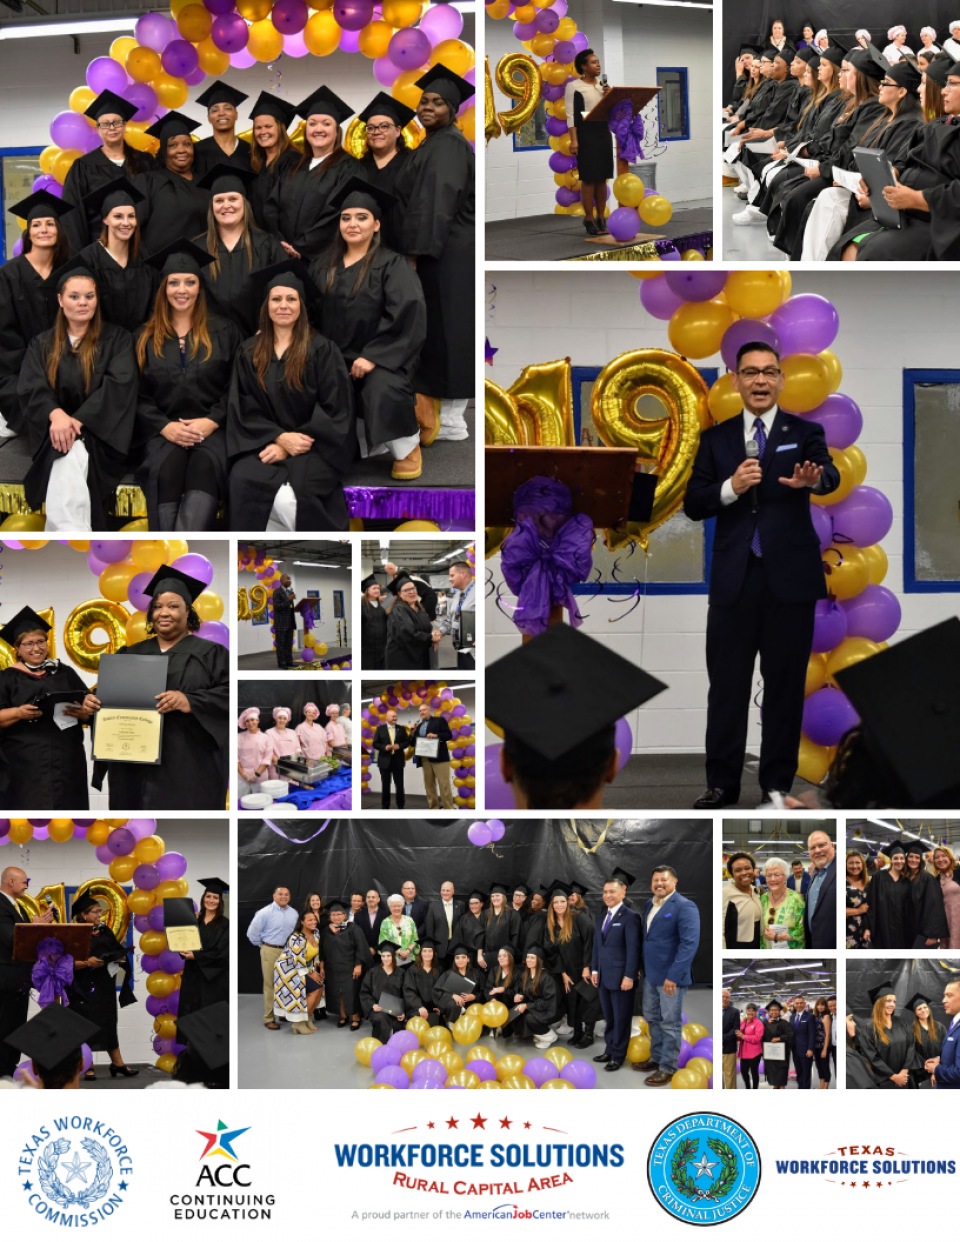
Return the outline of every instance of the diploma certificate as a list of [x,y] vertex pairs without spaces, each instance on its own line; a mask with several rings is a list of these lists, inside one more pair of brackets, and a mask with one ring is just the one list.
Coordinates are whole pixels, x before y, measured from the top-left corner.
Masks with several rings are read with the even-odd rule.
[[440,738],[417,736],[415,746],[415,755],[419,757],[425,757],[431,759],[437,759]]
[[94,759],[100,761],[115,761],[158,765],[160,761],[162,716],[159,711],[102,707],[98,712],[97,716],[93,750]]
[[194,952],[201,951],[203,947],[198,925],[186,926],[167,927],[165,931],[168,948],[174,952],[190,951]]

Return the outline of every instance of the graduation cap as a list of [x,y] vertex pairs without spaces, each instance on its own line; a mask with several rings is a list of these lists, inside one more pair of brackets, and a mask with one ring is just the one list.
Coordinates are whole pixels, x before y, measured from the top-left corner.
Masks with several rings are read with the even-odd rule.
[[207,877],[199,880],[198,883],[203,886],[205,891],[219,895],[229,892],[229,884],[218,877]]
[[354,114],[354,109],[326,86],[322,85],[297,105],[296,112],[305,120],[312,115],[324,115],[332,117],[339,126]]
[[843,45],[836,40],[835,36],[830,35],[830,45],[825,49],[820,50],[820,56],[821,60],[825,59],[839,67],[848,56],[850,48]]
[[771,45],[764,48],[761,54],[761,59],[765,59],[772,62],[779,53],[779,49]]
[[545,953],[543,948],[539,945],[534,943],[526,947],[524,951],[524,956],[535,955],[541,962],[545,961]]
[[901,87],[908,90],[912,94],[917,95],[922,79],[922,72],[914,60],[904,57],[897,64],[891,65],[881,54],[871,42],[864,51],[882,72],[883,77],[890,77]]
[[50,1004],[44,1008],[33,1018],[6,1037],[6,1043],[24,1054],[33,1061],[35,1068],[52,1070],[80,1052],[83,1044],[92,1042],[100,1029],[96,1024],[81,1016],[72,1008],[56,1004]]
[[621,878],[628,887],[632,886],[636,881],[636,877],[619,866],[614,868],[613,872],[611,873],[614,878]]
[[250,96],[220,80],[216,80],[202,94],[197,97],[196,102],[205,107],[208,111],[217,104],[228,103],[238,108],[241,103]]
[[386,940],[380,942],[378,946],[378,955],[389,951],[395,958],[397,953],[397,946],[391,942]]
[[154,598],[162,593],[173,592],[181,596],[190,606],[207,587],[203,582],[171,566],[164,565],[159,568],[154,576],[142,592]]
[[548,629],[487,667],[487,715],[510,736],[519,740],[544,760],[555,761],[579,747],[632,710],[664,691],[667,686],[607,647],[567,625],[559,624]]
[[377,220],[398,201],[396,196],[380,187],[372,184],[359,177],[355,176],[349,179],[333,197],[331,201],[336,210],[341,211],[351,208],[361,208],[370,211]]
[[567,883],[559,879],[556,879],[542,889],[549,900],[559,895],[565,898],[569,895],[569,887]]
[[917,634],[836,675],[836,681],[860,715],[862,735],[879,762],[892,769],[917,806],[929,807],[958,786],[957,757],[960,752],[960,618],[953,617]]
[[55,287],[58,293],[68,279],[75,276],[82,276],[96,281],[96,275],[81,255],[75,255],[65,263],[53,271],[50,277],[44,283],[46,287]]
[[58,219],[73,209],[73,205],[53,195],[48,190],[41,190],[32,193],[26,198],[8,208],[8,212],[15,216],[26,220],[28,224],[33,220],[40,218],[54,218]]
[[410,582],[415,582],[410,574],[405,571],[400,571],[391,581],[387,583],[387,590],[395,596],[399,596],[399,593],[403,586]]
[[424,937],[419,942],[420,949],[429,948],[433,949],[435,954],[439,947],[439,942],[432,937]]
[[461,955],[472,957],[472,950],[461,942],[452,947],[450,951],[452,957],[454,958]]
[[518,954],[517,947],[510,943],[506,943],[501,945],[499,950],[507,953],[516,960]]
[[314,302],[320,298],[319,290],[302,261],[290,258],[250,274],[257,288],[261,303],[265,300],[271,290],[278,287],[293,288],[299,293],[301,301]]
[[297,115],[296,106],[268,92],[262,91],[248,113],[249,118],[254,119],[259,116],[270,116],[284,124],[285,128],[289,129],[295,120]]
[[522,892],[525,898],[531,895],[531,889],[523,882],[518,882],[513,887],[513,893]]
[[906,855],[906,847],[899,841],[894,841],[882,847],[881,852],[885,854],[888,858],[892,858],[893,855],[898,853]]
[[176,1022],[178,1040],[186,1045],[188,1050],[211,1071],[220,1069],[229,1063],[229,1005],[225,1000],[196,1011],[184,1017],[177,1017]]
[[772,1008],[775,1007],[782,1010],[783,1007],[781,1002],[778,999],[774,998],[767,1002],[765,1007],[768,1011]]
[[20,636],[28,632],[41,631],[46,635],[53,627],[29,606],[25,606],[8,622],[0,630],[0,639],[13,647]]
[[925,71],[926,75],[938,84],[941,88],[946,85],[948,76],[960,76],[960,65],[948,54],[943,54],[935,57],[929,62]]
[[135,207],[137,203],[145,201],[145,196],[125,177],[116,177],[83,197],[83,204],[90,214],[97,213],[103,220],[115,207],[122,206]]
[[906,1002],[905,1008],[911,1011],[915,1012],[920,1005],[926,1005],[932,1009],[932,1002],[924,994],[917,992],[911,999]]
[[819,58],[819,52],[814,46],[808,46],[796,52],[795,57],[807,63]]
[[199,277],[202,269],[214,261],[214,257],[205,250],[185,237],[181,237],[149,257],[146,261],[164,277],[174,274],[191,274]]
[[746,55],[759,56],[761,49],[755,45],[743,44],[738,51],[740,56]]
[[585,898],[591,890],[587,889],[578,881],[573,881],[567,885],[569,893],[578,895],[582,898]]
[[454,113],[475,93],[475,87],[440,62],[414,82],[422,91],[437,94],[446,101]]
[[480,901],[481,903],[485,903],[488,899],[488,895],[475,888],[467,897],[468,902],[475,899]]
[[98,899],[87,892],[75,899],[72,904],[72,913],[74,916],[84,914],[95,907],[103,910]]
[[379,584],[374,574],[370,574],[362,580],[360,584],[362,592],[365,592],[372,587],[379,585]]
[[380,91],[358,115],[360,120],[367,124],[375,116],[386,116],[402,129],[413,121],[417,115],[414,110],[384,92]]
[[228,193],[238,193],[247,198],[249,189],[258,176],[252,170],[221,163],[217,163],[197,183],[199,188],[209,191],[211,196]]
[[807,61],[811,73],[815,74],[818,72],[821,62],[822,57],[818,54],[816,54]]
[[130,122],[139,109],[139,105],[132,104],[111,90],[105,90],[96,97],[85,111],[84,115],[96,121],[105,115],[120,115],[125,122]]
[[892,67],[884,58],[878,56],[878,61],[870,53],[876,54],[876,49],[870,44],[867,49],[857,49],[849,53],[846,58],[849,64],[869,78],[880,82]]
[[505,897],[511,896],[511,891],[505,883],[497,882],[491,885],[490,894],[491,896],[497,892]]
[[887,996],[891,996],[896,997],[895,990],[892,984],[888,980],[868,990],[868,994],[871,1000],[874,1004],[879,1000]]
[[201,122],[197,121],[177,111],[170,111],[166,115],[149,127],[145,132],[165,145],[169,138],[191,133],[200,127]]
[[776,51],[776,56],[782,60],[788,65],[792,63],[796,55],[796,50],[787,43],[783,48]]
[[334,912],[338,910],[346,913],[350,903],[338,898],[337,898],[330,901],[327,906],[327,911],[330,913]]

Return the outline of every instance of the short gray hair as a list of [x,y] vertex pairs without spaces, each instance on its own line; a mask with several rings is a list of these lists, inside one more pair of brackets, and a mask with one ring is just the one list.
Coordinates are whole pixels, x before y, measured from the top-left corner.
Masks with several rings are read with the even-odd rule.
[[350,703],[344,703],[340,705],[340,711],[342,715],[344,712],[352,710]]
[[790,870],[786,861],[778,857],[772,857],[763,861],[764,873],[768,874],[771,869],[779,869],[785,877],[789,875]]
[[396,903],[402,906],[406,903],[402,895],[396,893],[387,897],[387,903],[388,907]]

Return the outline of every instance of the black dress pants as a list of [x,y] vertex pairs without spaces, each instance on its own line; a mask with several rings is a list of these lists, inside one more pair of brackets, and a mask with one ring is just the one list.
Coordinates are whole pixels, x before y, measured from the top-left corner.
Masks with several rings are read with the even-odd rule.
[[294,634],[293,630],[278,630],[276,634],[276,652],[278,667],[282,669],[293,667],[293,659],[292,650]]
[[26,1023],[29,1009],[29,991],[0,991],[0,1077],[11,1077],[20,1060],[21,1053],[6,1042],[6,1038]]
[[381,805],[382,809],[391,809],[391,778],[396,789],[397,809],[403,809],[405,805],[404,776],[404,762],[402,757],[392,759],[389,766],[379,768],[382,788]]

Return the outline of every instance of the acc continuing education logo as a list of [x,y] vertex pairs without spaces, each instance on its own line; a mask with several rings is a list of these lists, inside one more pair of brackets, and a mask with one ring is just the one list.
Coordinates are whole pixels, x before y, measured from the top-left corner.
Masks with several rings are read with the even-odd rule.
[[100,1223],[112,1216],[123,1204],[133,1170],[132,1157],[124,1140],[113,1128],[88,1116],[63,1116],[36,1130],[23,1145],[18,1160],[18,1173],[22,1195],[30,1211],[58,1226],[84,1227]]
[[736,1122],[725,1116],[707,1113],[682,1116],[662,1130],[652,1146],[648,1159],[648,1179],[655,1198],[671,1216],[693,1225],[714,1225],[731,1219],[748,1207],[759,1185],[761,1173],[759,1152],[751,1136]]

